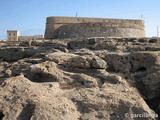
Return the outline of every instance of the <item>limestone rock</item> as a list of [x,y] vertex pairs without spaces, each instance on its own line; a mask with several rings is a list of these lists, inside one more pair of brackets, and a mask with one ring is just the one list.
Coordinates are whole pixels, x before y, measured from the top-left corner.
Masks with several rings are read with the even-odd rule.
[[27,58],[32,56],[38,52],[39,52],[43,51],[41,49],[31,48],[26,48],[20,47],[18,48],[4,48],[6,49],[2,48],[0,50],[0,58],[4,60],[4,61],[11,62],[16,61],[20,59]]
[[77,87],[80,85],[81,87],[85,87],[84,86],[88,88],[97,87],[98,87],[98,83],[96,79],[92,77],[85,74],[76,74],[71,77],[74,78],[74,82],[75,84],[79,84]]
[[40,84],[31,82],[27,79],[22,76],[16,76],[18,77],[11,78],[6,80],[6,86],[3,88],[0,87],[1,94],[0,97],[0,102],[4,104],[0,104],[0,110],[2,110],[4,115],[3,120],[16,120],[16,119],[20,120],[24,119],[37,120],[43,119],[44,120],[54,119],[55,120],[78,119],[80,114],[76,109],[76,107],[71,100],[70,100],[65,97],[60,97],[63,96],[64,92],[60,89],[58,84],[56,83]]
[[47,82],[51,81],[54,82],[52,81],[57,81],[59,78],[63,76],[63,72],[62,74],[57,68],[55,63],[53,62],[51,62],[47,61],[39,64],[31,65],[30,68],[30,74],[29,72],[27,76],[30,80],[31,78],[31,81],[38,82],[45,82],[49,81]]
[[[15,77],[6,80],[6,84],[4,88],[0,87],[0,100],[2,104],[0,106],[0,110],[3,111],[4,116],[3,118],[4,120],[13,119],[25,119],[27,118],[32,120],[37,119],[41,119],[45,120],[52,119],[56,120],[63,119],[67,120],[74,119],[111,119],[122,120],[120,119],[129,120],[127,119],[133,120],[133,118],[126,118],[125,115],[127,113],[131,115],[132,114],[144,113],[149,114],[154,114],[154,112],[150,110],[144,101],[134,88],[130,88],[125,85],[119,84],[113,85],[115,84],[109,84],[105,83],[100,90],[99,88],[95,87],[94,88],[72,89],[68,91],[64,91],[59,86],[58,82],[46,83],[34,83],[25,78],[23,75]],[[151,119],[149,116],[148,120]]]
[[70,59],[70,63],[69,63],[71,67],[77,68],[88,69],[90,68],[90,64],[86,59],[86,57],[77,56],[79,57],[75,57]]
[[59,64],[67,64],[67,61],[71,58],[76,56],[78,56],[73,54],[61,52],[56,52],[54,53],[50,53],[46,55],[45,54],[45,59],[49,61],[53,61]]
[[107,65],[106,62],[98,57],[94,56],[95,57],[91,56],[77,56],[79,57],[75,57],[70,59],[70,63],[68,64],[72,65],[70,66],[75,68],[90,69],[106,69]]
[[88,49],[82,48],[84,49],[77,49],[74,53],[74,54],[81,55],[90,55],[94,56],[96,54],[94,52]]
[[94,57],[91,61],[91,67],[97,69],[106,69],[107,65],[105,61],[101,59],[95,58]]
[[[93,40],[91,39],[82,38],[74,40],[69,39],[59,40],[53,40],[36,41],[32,42],[31,46],[28,46],[23,43],[8,44],[7,42],[1,46],[0,53],[0,120],[44,120],[142,120],[140,119],[149,120],[155,120],[160,118],[142,117],[142,118],[130,116],[134,114],[139,114],[160,115],[160,96],[159,92],[160,88],[160,49],[159,47],[160,43],[158,38],[106,38]],[[130,117],[125,116],[127,112]],[[67,43],[69,49],[67,49]]]

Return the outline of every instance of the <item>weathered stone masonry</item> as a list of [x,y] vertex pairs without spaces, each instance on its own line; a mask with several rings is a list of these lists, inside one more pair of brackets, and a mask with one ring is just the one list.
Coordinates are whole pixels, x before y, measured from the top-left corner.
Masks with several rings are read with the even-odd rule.
[[120,19],[114,19],[98,18],[94,18],[76,17],[48,17],[47,20],[46,26],[45,37],[46,39],[61,38],[66,38],[85,37],[145,37],[145,28],[144,21],[142,20],[138,20]]

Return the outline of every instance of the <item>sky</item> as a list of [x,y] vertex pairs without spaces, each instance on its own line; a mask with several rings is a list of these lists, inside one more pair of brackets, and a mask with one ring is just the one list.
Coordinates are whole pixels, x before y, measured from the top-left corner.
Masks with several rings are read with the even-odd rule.
[[19,30],[21,35],[31,35],[44,34],[45,30],[45,28],[46,18],[50,16],[76,16],[76,11],[78,15],[78,17],[90,17],[111,18],[117,18],[134,19],[138,19],[142,14],[143,18],[141,19],[145,20],[146,30],[146,35],[149,37],[156,36],[157,27],[158,25],[160,29],[160,13],[159,15],[160,9],[160,0],[0,0],[0,40],[5,39],[6,39],[6,31],[9,30]]

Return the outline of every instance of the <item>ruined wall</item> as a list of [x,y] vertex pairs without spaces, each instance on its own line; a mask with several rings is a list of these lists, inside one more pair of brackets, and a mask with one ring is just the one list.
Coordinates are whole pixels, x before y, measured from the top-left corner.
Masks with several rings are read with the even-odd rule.
[[126,37],[145,37],[145,30],[144,21],[140,20],[136,20],[120,19],[114,19],[96,18],[90,18],[72,17],[48,17],[47,20],[46,26],[45,37],[46,39],[59,38],[65,38],[84,37]]

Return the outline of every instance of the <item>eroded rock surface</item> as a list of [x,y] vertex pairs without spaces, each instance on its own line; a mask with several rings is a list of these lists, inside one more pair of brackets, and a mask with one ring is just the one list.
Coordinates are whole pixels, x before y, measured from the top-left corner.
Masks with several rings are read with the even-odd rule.
[[[159,92],[160,88],[160,63],[159,40],[158,38],[120,38],[107,38],[95,39],[97,40],[91,39],[69,40],[61,40],[47,41],[49,40],[16,43],[16,45],[5,43],[1,44],[0,55],[0,120],[78,120],[157,120],[160,118],[155,115],[160,115],[160,96]],[[136,117],[135,114],[151,115],[153,116],[148,116]]]

